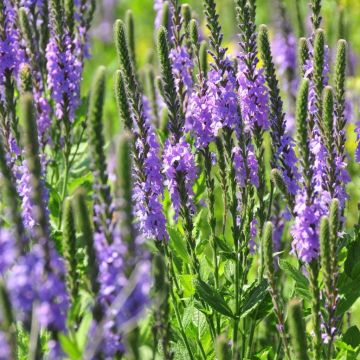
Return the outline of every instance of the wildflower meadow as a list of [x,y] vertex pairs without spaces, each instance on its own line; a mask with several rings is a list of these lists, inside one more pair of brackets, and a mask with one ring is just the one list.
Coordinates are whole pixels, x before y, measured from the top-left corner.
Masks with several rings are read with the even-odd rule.
[[199,360],[303,360],[360,360],[360,40],[360,6],[358,0],[188,0],[38,0],[0,0],[0,360]]

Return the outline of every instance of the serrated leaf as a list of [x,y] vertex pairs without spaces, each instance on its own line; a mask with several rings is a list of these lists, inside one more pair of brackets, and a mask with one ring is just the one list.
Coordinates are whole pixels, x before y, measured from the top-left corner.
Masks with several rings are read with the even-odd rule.
[[170,246],[177,256],[181,258],[184,262],[190,262],[190,259],[188,254],[184,237],[181,234],[176,228],[172,227],[168,227],[168,232],[170,237],[170,241],[169,242]]
[[246,290],[242,298],[241,303],[241,311],[240,318],[245,317],[253,311],[259,306],[266,296],[268,292],[268,285],[267,280],[264,279],[259,285],[255,282]]
[[76,342],[72,340],[68,337],[63,334],[60,334],[59,337],[60,344],[64,352],[69,356],[71,360],[80,360],[82,355],[80,350],[78,348]]
[[84,349],[85,346],[87,341],[87,338],[92,321],[93,318],[91,313],[89,312],[84,315],[84,316],[81,322],[78,330],[76,333],[76,338],[78,345],[80,349]]
[[357,240],[350,243],[348,249],[347,256],[344,267],[345,273],[351,278],[355,280],[356,279],[360,277],[360,239],[357,239]]
[[343,336],[342,339],[345,343],[355,348],[360,345],[360,332],[357,326],[354,325],[349,328]]
[[344,273],[340,275],[338,282],[338,287],[340,298],[336,311],[336,316],[340,316],[344,314],[354,303],[360,296],[360,289],[358,285],[358,281],[352,279]]
[[279,266],[281,270],[282,270],[295,281],[295,289],[296,293],[304,299],[311,299],[310,288],[309,281],[301,271],[297,269],[291,264],[287,261],[281,259],[279,262]]
[[229,317],[233,318],[234,316],[230,308],[224,299],[217,291],[207,284],[201,280],[196,280],[195,283],[196,294],[204,301],[213,309],[223,315]]
[[185,274],[183,275],[178,275],[179,279],[184,291],[184,297],[190,297],[194,295],[195,294],[195,290],[193,282],[194,277],[193,275]]

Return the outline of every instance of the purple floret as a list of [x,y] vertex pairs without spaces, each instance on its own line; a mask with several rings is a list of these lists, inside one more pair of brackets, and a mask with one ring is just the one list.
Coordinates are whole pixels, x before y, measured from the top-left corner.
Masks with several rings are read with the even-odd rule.
[[166,177],[166,185],[167,185],[175,212],[175,218],[178,217],[181,210],[181,196],[179,192],[179,176],[182,177],[185,184],[187,204],[185,205],[192,211],[196,210],[193,200],[194,193],[192,188],[196,177],[197,171],[193,154],[191,152],[190,145],[186,142],[185,138],[181,138],[179,144],[172,145],[168,140],[165,145],[163,161],[163,171]]

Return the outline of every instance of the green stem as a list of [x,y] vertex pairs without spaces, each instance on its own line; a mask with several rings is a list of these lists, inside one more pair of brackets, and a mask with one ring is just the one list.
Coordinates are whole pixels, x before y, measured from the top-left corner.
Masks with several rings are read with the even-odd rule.
[[310,265],[309,269],[311,289],[312,293],[312,315],[314,331],[315,334],[313,343],[314,349],[314,360],[321,360],[321,346],[322,340],[321,336],[320,307],[320,291],[318,281],[319,270],[319,266],[316,260],[314,260]]
[[188,340],[187,336],[182,324],[181,318],[177,304],[177,301],[172,289],[170,289],[171,296],[173,303],[173,305],[175,312],[178,324],[179,324],[181,336],[183,340],[185,346],[188,352],[189,356],[191,360],[195,360],[194,354],[193,354],[190,346]]

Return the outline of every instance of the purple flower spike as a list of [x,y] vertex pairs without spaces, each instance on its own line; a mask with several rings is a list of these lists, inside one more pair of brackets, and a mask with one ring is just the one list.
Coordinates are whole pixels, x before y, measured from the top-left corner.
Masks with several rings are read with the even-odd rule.
[[46,51],[48,78],[48,85],[55,103],[55,112],[58,119],[68,118],[68,120],[73,121],[74,119],[75,111],[80,102],[80,84],[82,68],[82,65],[75,55],[72,41],[69,35],[65,33],[64,42],[60,48],[54,33],[51,37],[48,45]]
[[185,47],[177,47],[170,50],[170,58],[172,62],[172,67],[175,79],[176,85],[178,91],[180,90],[180,86],[184,86],[188,94],[190,93],[193,85],[192,74],[193,63]]
[[238,71],[237,78],[239,85],[239,94],[242,113],[245,125],[245,130],[250,131],[256,125],[265,130],[269,128],[268,91],[265,85],[265,78],[263,74],[263,69],[255,68],[253,80],[249,79],[248,71],[246,66],[244,63],[240,63]]
[[167,179],[166,184],[169,190],[173,206],[175,210],[175,218],[178,218],[181,208],[181,200],[179,190],[179,185],[178,181],[180,176],[183,177],[187,194],[187,207],[193,211],[195,210],[195,206],[193,202],[193,196],[194,194],[192,189],[196,176],[197,171],[193,155],[191,152],[190,145],[186,142],[185,138],[181,138],[179,144],[172,145],[169,141],[165,144],[164,155],[164,164],[163,171]]
[[244,159],[244,155],[239,147],[235,147],[233,150],[233,157],[234,165],[236,172],[236,177],[239,184],[242,187],[246,186],[247,180],[247,172],[246,165],[247,165],[249,173],[249,179],[251,184],[257,187],[259,186],[258,169],[258,163],[254,151],[253,146],[249,145],[247,150],[246,159],[247,163],[245,164]]

